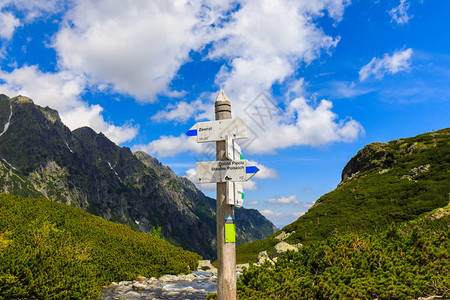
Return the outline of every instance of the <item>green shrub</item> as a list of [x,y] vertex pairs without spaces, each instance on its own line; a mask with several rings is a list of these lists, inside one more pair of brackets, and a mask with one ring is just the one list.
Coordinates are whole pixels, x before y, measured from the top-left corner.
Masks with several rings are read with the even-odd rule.
[[450,296],[450,257],[448,252],[450,248],[449,233],[450,217],[446,216],[436,221],[423,220],[399,226],[392,226],[385,232],[375,235],[359,235],[351,234],[330,237],[324,241],[310,244],[301,248],[297,253],[291,251],[277,259],[275,267],[268,263],[260,267],[253,266],[243,274],[238,282],[238,291],[239,299],[396,299],[410,299],[428,295]]
[[148,234],[135,232],[127,226],[110,222],[87,213],[80,209],[52,202],[46,199],[36,199],[0,194],[0,299],[22,298],[35,299],[86,299],[98,297],[102,287],[113,281],[132,280],[141,275],[148,277],[170,274],[186,273],[196,268],[200,256],[183,250]]

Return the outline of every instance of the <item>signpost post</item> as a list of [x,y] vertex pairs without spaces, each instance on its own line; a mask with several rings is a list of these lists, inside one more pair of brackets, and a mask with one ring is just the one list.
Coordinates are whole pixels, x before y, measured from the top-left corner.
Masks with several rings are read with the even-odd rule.
[[236,273],[235,230],[234,205],[242,205],[244,196],[242,185],[235,183],[249,180],[259,170],[256,166],[252,166],[247,160],[242,159],[242,151],[234,140],[248,138],[248,127],[246,119],[231,119],[231,102],[221,89],[215,101],[215,121],[201,122],[194,125],[186,134],[197,138],[197,142],[216,142],[216,161],[197,163],[197,183],[217,183],[216,211],[218,264],[217,295],[219,300],[236,300]]

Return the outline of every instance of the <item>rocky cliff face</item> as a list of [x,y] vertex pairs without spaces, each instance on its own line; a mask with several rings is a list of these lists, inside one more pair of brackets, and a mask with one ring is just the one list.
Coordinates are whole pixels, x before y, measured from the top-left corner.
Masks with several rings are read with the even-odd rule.
[[[132,153],[129,148],[117,146],[101,133],[97,134],[92,129],[85,127],[70,131],[61,121],[57,111],[34,105],[31,99],[20,96],[11,99],[4,95],[0,95],[0,191],[25,196],[41,196],[84,209],[91,213],[112,221],[126,224],[134,229],[149,232],[152,227],[160,226],[164,237],[169,241],[188,250],[196,252],[209,259],[213,259],[216,254],[215,200],[207,197],[202,193],[186,178],[177,177],[170,168],[164,166],[154,158],[143,152]],[[274,232],[275,227],[257,211],[239,208],[236,212],[237,232],[237,239],[241,243],[266,237]]]

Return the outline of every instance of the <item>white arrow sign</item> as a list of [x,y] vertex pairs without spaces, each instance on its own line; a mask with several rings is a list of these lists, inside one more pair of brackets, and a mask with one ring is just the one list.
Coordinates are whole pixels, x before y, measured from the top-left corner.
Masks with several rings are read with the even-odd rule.
[[227,204],[239,206],[243,206],[244,197],[244,193],[242,185],[237,183],[232,182],[228,182],[226,183],[227,187],[227,193],[226,198]]
[[242,152],[240,147],[237,143],[237,142],[231,139],[231,137],[227,137],[226,142],[226,154],[225,152],[226,157],[230,160],[239,160],[243,159]]
[[198,122],[186,132],[186,135],[191,136],[196,136],[198,143],[218,141],[224,141],[229,137],[232,139],[244,139],[248,138],[248,120],[241,118],[235,118],[237,119],[216,120],[218,121]]
[[220,161],[198,162],[196,166],[197,183],[206,183],[229,182],[243,182],[248,180],[260,170],[255,166],[251,166],[248,160],[242,159],[244,160],[224,161]]

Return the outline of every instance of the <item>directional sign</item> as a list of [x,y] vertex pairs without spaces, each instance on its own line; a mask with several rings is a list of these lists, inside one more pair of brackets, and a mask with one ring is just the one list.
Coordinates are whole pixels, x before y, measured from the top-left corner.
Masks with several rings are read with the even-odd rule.
[[231,182],[227,182],[227,188],[226,193],[227,191],[226,198],[227,204],[239,206],[243,206],[244,197],[244,193],[242,185],[237,183]]
[[230,160],[239,160],[243,159],[241,148],[239,146],[236,141],[235,141],[228,136],[226,140],[226,157]]
[[197,183],[204,183],[231,182],[243,182],[248,180],[260,170],[255,166],[251,166],[248,160],[242,159],[244,160],[224,161],[220,161],[198,162],[196,166]]
[[244,139],[248,138],[248,120],[241,118],[235,118],[237,119],[215,120],[217,121],[200,122],[196,123],[190,130],[186,132],[186,135],[198,138],[197,139],[197,142],[201,143],[205,142],[222,141],[226,140],[228,136],[232,139]]

